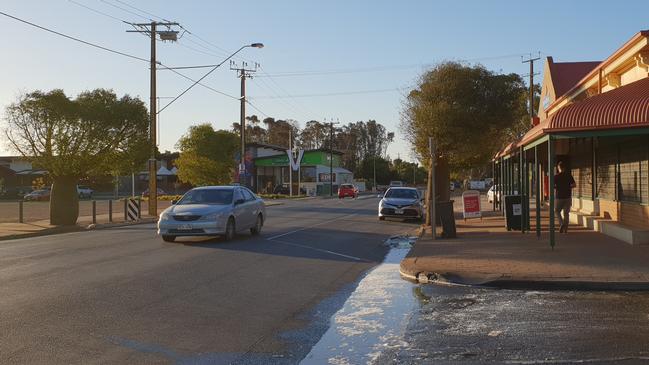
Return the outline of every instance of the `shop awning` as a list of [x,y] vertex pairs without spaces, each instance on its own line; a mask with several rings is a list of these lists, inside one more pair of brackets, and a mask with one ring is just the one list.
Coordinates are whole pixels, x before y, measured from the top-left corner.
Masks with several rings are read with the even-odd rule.
[[546,133],[576,131],[588,131],[606,129],[645,127],[649,126],[649,77],[640,80],[601,94],[596,95],[586,99],[564,107],[548,118],[548,123],[542,131]]

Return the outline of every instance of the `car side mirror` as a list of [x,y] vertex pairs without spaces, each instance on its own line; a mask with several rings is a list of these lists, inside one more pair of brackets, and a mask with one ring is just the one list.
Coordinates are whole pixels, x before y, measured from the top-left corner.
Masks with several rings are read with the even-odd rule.
[[379,194],[378,193],[377,198],[383,198],[383,194]]
[[176,205],[178,201],[179,200],[171,200],[171,204],[174,205]]
[[235,201],[235,205],[243,204],[245,201],[244,199],[239,199]]

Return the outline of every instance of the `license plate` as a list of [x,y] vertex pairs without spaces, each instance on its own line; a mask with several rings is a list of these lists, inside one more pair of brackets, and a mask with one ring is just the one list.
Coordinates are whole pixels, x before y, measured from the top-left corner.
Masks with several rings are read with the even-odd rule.
[[190,224],[185,224],[178,226],[177,230],[190,230],[192,229],[192,225]]
[[395,209],[395,214],[404,214],[404,210],[402,209]]

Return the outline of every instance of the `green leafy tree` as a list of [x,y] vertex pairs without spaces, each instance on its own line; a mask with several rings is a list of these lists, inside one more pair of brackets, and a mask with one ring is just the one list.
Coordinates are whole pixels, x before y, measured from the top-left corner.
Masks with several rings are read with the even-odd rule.
[[[490,159],[504,142],[521,133],[521,122],[527,112],[526,107],[527,89],[522,79],[516,74],[503,75],[494,73],[481,66],[469,66],[454,62],[440,63],[422,75],[416,88],[410,92],[403,107],[401,126],[419,159],[428,166],[429,157],[428,136],[434,137],[438,157],[436,186],[445,187],[449,185],[450,170],[457,170],[486,165]],[[441,188],[435,193],[446,201],[449,197],[448,188]]]
[[197,186],[208,185],[223,185],[231,182],[235,167],[235,155],[240,145],[239,137],[234,133],[223,130],[215,131],[211,124],[200,124],[189,128],[188,132],[179,140],[176,146],[180,151],[180,156],[176,159],[175,164],[178,169],[178,177],[180,181]]
[[26,158],[36,167],[46,169],[52,181],[52,188],[50,200],[50,222],[54,225],[71,225],[76,224],[79,209],[76,185],[80,178],[103,175],[112,170],[116,156],[130,157],[133,152],[132,148],[145,140],[148,133],[148,113],[144,103],[140,100],[126,95],[119,98],[111,90],[98,89],[82,93],[74,99],[70,99],[62,90],[54,90],[47,93],[37,91],[20,96],[17,101],[6,108],[7,127],[5,133],[11,147]]

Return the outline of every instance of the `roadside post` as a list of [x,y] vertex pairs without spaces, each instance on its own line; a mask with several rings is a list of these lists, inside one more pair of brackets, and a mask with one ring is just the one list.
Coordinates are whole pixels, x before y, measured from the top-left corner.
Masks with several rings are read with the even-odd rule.
[[92,202],[92,223],[95,224],[97,223],[96,216],[96,202],[94,199]]
[[479,218],[482,220],[480,194],[480,192],[476,190],[468,190],[462,193],[463,211],[463,218],[465,222],[469,218]]
[[127,222],[128,221],[135,221],[139,220],[141,213],[140,211],[141,203],[138,199],[128,199],[124,201],[128,204],[126,204],[125,214]]
[[129,199],[128,198],[124,198],[123,203],[124,201],[123,213],[124,211],[124,221],[128,221],[128,203]]
[[24,204],[23,200],[20,200],[19,203],[19,223],[24,223],[24,208],[23,204]]
[[109,211],[109,223],[112,223],[113,221],[112,200],[111,198],[108,202],[109,206],[108,205]]

